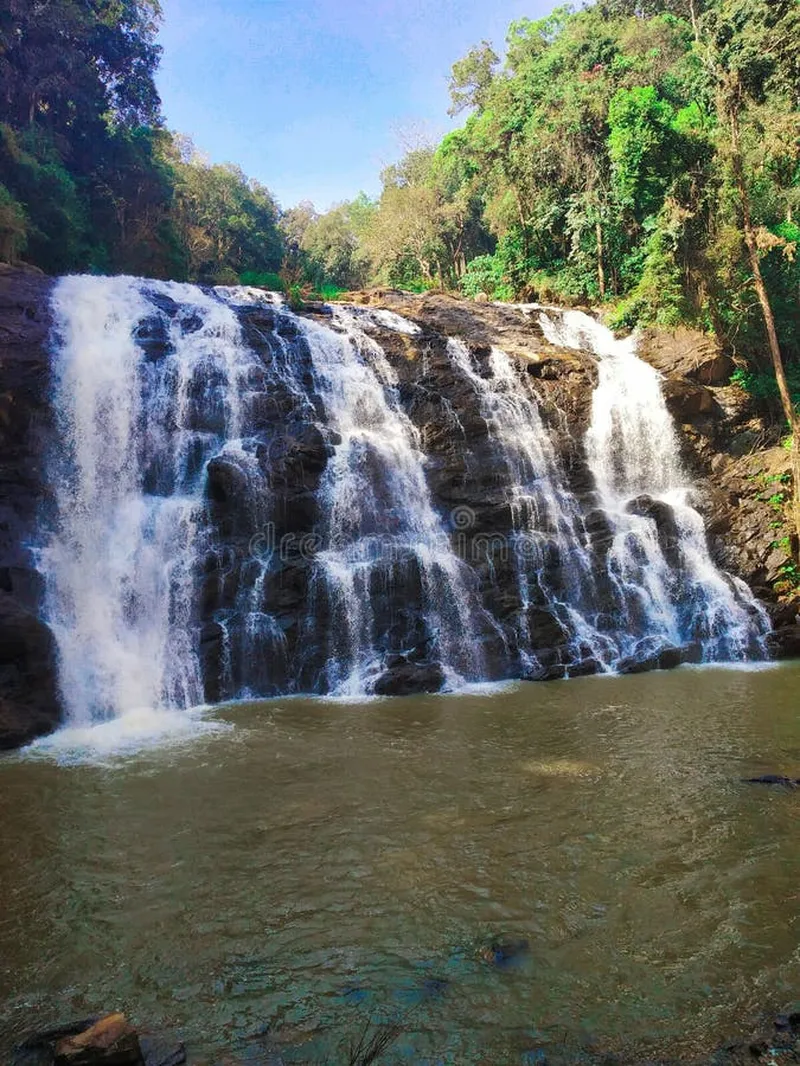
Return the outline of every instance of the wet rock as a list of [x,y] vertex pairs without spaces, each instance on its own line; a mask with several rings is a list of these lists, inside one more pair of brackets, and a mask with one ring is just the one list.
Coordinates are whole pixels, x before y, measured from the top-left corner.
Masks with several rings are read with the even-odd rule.
[[745,783],[763,784],[773,786],[780,786],[793,789],[797,788],[800,783],[800,779],[793,779],[785,776],[769,774],[743,779]]
[[555,663],[551,665],[544,665],[525,674],[523,679],[533,682],[543,682],[561,680],[565,679],[567,675],[567,669],[562,663]]
[[0,593],[0,750],[15,748],[55,728],[61,717],[56,678],[56,653],[54,637],[48,627],[31,612],[27,610],[11,595]]
[[686,664],[692,664],[697,665],[703,663],[703,648],[701,642],[694,642],[683,647],[681,651],[682,662]]
[[527,613],[527,622],[535,647],[539,648],[548,647],[557,647],[566,643],[569,639],[569,634],[564,626],[551,611],[545,608],[531,608]]
[[63,1038],[55,1045],[54,1066],[144,1066],[144,1061],[137,1033],[121,1013],[107,1015],[79,1034]]
[[644,673],[654,671],[659,668],[659,655],[652,655],[640,659],[632,656],[620,660],[616,668],[617,672],[621,675],[628,675]]
[[147,300],[157,307],[169,318],[175,318],[178,314],[180,310],[180,306],[177,302],[167,295],[154,289],[148,289],[146,292]]
[[48,503],[43,464],[53,418],[48,403],[51,385],[51,374],[48,341],[50,327],[49,300],[52,281],[39,272],[0,265],[0,749],[18,746],[54,729],[62,716],[56,681],[55,642],[39,614],[42,585],[29,544],[35,543],[35,532]]
[[663,670],[673,670],[680,666],[684,661],[683,657],[684,653],[682,648],[670,647],[663,650],[658,657],[658,669]]
[[681,647],[664,647],[651,653],[643,649],[641,653],[622,660],[617,664],[617,672],[621,674],[636,674],[659,670],[671,670],[675,669],[684,663],[702,661],[702,646],[698,644]]
[[162,316],[154,315],[141,322],[134,334],[137,346],[143,350],[148,360],[154,362],[158,361],[174,350],[169,334],[169,324]]
[[480,949],[480,956],[486,962],[498,967],[503,968],[520,963],[529,953],[530,947],[529,940],[522,938],[499,938],[492,941]]
[[767,637],[767,643],[771,654],[774,659],[781,660],[791,659],[800,657],[800,625],[789,625],[775,630]]
[[578,661],[567,667],[567,677],[572,678],[591,676],[601,672],[603,668],[601,663],[597,659],[589,657]]
[[376,682],[374,690],[375,694],[380,696],[399,695],[410,695],[420,693],[438,693],[443,687],[446,679],[440,663],[423,663],[413,662],[404,656],[396,656],[391,660],[392,664]]
[[321,316],[330,317],[333,313],[333,309],[327,304],[321,301],[303,301],[303,313]]
[[163,1037],[140,1036],[140,1046],[145,1066],[182,1066],[188,1061],[184,1044],[170,1040]]
[[666,502],[644,494],[628,502],[625,509],[628,513],[647,518],[655,523],[660,547],[666,561],[670,567],[678,567],[680,562],[678,547],[680,540],[680,534],[673,508]]

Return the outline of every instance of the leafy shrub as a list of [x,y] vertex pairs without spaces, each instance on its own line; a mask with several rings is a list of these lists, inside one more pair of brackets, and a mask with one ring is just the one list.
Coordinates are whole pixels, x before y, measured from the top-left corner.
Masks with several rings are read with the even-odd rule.
[[7,262],[14,262],[26,247],[28,235],[28,220],[25,210],[4,185],[0,184],[0,260]]
[[465,296],[473,298],[479,295],[484,295],[492,299],[509,301],[514,299],[514,289],[507,277],[505,263],[496,252],[494,255],[484,255],[476,257],[468,263],[466,271],[460,280],[459,285]]
[[244,271],[239,278],[240,284],[264,289],[277,292],[283,291],[284,286],[281,278],[277,273],[273,272]]

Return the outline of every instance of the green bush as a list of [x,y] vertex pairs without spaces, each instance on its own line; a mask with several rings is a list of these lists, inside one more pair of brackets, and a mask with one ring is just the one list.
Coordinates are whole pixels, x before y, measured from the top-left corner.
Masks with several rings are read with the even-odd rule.
[[283,291],[284,287],[283,281],[277,273],[269,272],[245,271],[239,277],[240,284],[247,286],[262,288],[271,291],[279,292]]
[[507,277],[504,261],[498,253],[492,255],[484,255],[476,257],[468,263],[466,271],[458,283],[465,296],[473,298],[482,294],[492,299],[509,301],[514,299],[515,294],[512,286]]
[[7,262],[14,262],[25,248],[27,244],[29,222],[25,210],[4,185],[0,184],[0,260]]
[[[773,371],[761,370],[756,370],[749,367],[738,367],[734,372],[731,378],[731,383],[739,386],[747,392],[757,400],[767,403],[774,403],[780,399],[777,383]],[[800,405],[800,366],[790,363],[786,368],[786,374],[792,398],[796,405]]]

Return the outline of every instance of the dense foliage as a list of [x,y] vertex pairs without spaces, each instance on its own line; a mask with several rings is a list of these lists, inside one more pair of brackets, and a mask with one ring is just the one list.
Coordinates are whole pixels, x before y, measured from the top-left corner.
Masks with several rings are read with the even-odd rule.
[[244,269],[279,267],[281,254],[276,205],[266,189],[246,179],[236,167],[207,167],[163,128],[154,76],[160,54],[155,40],[160,12],[158,0],[0,0],[0,257],[7,260],[22,258],[52,273],[81,270],[127,272],[161,277],[232,280]]
[[268,190],[231,165],[211,165],[200,159],[191,144],[164,129],[156,87],[158,0],[0,0],[0,258],[25,259],[53,273],[71,270],[123,271],[204,281],[246,281],[326,293],[376,283],[419,289],[441,286],[491,298],[606,303],[618,325],[686,322],[715,330],[756,361],[764,349],[764,324],[754,292],[744,224],[746,206],[785,357],[800,364],[798,226],[800,199],[800,117],[798,113],[800,20],[798,0],[601,0],[578,11],[560,7],[544,20],[512,23],[504,62],[486,41],[454,65],[451,78],[452,114],[466,114],[465,122],[436,145],[418,145],[382,174],[382,193],[375,202],[363,195],[321,214],[308,202],[281,212]]
[[386,176],[372,239],[373,264],[387,282],[409,277],[459,286],[467,294],[609,304],[620,327],[646,322],[694,324],[717,330],[744,352],[764,350],[763,323],[752,288],[729,118],[734,98],[741,132],[739,147],[765,276],[785,353],[800,358],[800,269],[795,253],[800,230],[793,218],[800,200],[800,123],[797,74],[800,25],[796,0],[695,0],[654,3],[606,0],[576,12],[562,7],[544,20],[515,22],[510,28],[504,65],[485,41],[452,68],[453,112],[470,111],[465,123],[422,160],[418,152]]
[[560,8],[541,21],[522,20],[510,26],[504,63],[485,40],[452,67],[452,114],[467,113],[466,122],[435,146],[418,145],[382,174],[383,191],[375,205],[361,199],[319,217],[311,205],[301,205],[283,218],[299,281],[353,286],[371,282],[412,288],[453,287],[470,296],[607,304],[612,322],[624,329],[641,323],[688,324],[715,331],[739,352],[751,358],[766,390],[777,396],[748,241],[753,240],[785,359],[800,365],[800,227],[795,219],[800,203],[800,4],[793,0],[600,0],[580,10]]

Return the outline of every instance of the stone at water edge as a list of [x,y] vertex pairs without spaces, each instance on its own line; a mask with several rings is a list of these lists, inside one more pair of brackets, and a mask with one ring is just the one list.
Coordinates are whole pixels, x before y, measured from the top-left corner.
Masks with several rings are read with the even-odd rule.
[[786,788],[795,789],[800,786],[800,779],[795,779],[780,775],[770,774],[767,774],[754,777],[743,778],[744,783],[772,785],[778,785]]
[[56,1066],[145,1066],[137,1034],[122,1013],[113,1013],[102,1018],[80,1034],[63,1039],[56,1045],[54,1062]]

